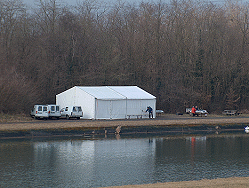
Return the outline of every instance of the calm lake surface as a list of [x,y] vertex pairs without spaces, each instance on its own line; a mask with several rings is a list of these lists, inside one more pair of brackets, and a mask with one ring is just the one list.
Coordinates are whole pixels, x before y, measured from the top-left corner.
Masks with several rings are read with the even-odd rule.
[[212,135],[163,135],[129,136],[85,137],[58,139],[7,140],[1,140],[0,145],[0,187],[97,187],[112,186],[132,184],[144,184],[162,182],[194,180],[233,177],[238,177],[249,176],[249,135],[241,131],[241,133],[232,134]]

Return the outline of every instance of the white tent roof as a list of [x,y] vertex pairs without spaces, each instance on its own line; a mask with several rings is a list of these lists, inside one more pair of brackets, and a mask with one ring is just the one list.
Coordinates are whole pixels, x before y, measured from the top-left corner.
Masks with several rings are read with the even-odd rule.
[[155,99],[156,97],[152,95],[147,92],[136,86],[109,86],[109,88],[110,88],[124,96],[128,99]]
[[152,95],[147,92],[136,86],[95,86],[91,87],[85,86],[75,86],[89,94],[98,99],[104,99],[102,100],[112,99],[116,100],[123,99],[155,99],[156,97]]
[[89,94],[98,99],[114,99],[118,100],[121,99],[125,99],[125,97],[109,88],[108,86],[98,86],[94,87],[93,85],[93,87],[75,86]]

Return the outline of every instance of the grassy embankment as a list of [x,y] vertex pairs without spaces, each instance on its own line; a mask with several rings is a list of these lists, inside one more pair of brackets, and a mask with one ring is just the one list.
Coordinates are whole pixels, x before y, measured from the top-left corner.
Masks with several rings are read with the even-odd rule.
[[153,126],[168,126],[172,127],[177,126],[190,127],[194,126],[199,125],[219,126],[220,127],[232,125],[238,125],[242,128],[247,125],[249,125],[249,114],[243,114],[239,116],[234,116],[210,115],[207,117],[192,117],[186,114],[180,116],[173,114],[164,114],[164,115],[152,120],[150,119],[135,119],[131,120],[127,119],[117,120],[64,120],[46,120],[48,121],[40,120],[33,120],[30,116],[24,115],[16,115],[0,114],[0,131],[11,131],[34,130],[45,130],[60,129],[67,130],[74,129],[74,130],[87,128],[96,129],[100,129],[108,127],[112,127],[114,128],[118,126],[126,127],[130,127]]
[[8,114],[0,113],[0,123],[18,122],[25,122],[34,121],[29,115],[23,114],[18,114],[12,115],[14,114]]
[[230,178],[223,178],[213,179],[211,180],[205,179],[198,181],[190,181],[174,182],[158,183],[154,184],[140,185],[134,185],[118,186],[114,186],[110,188],[214,188],[212,187],[219,188],[248,188],[249,186],[249,177],[232,177]]

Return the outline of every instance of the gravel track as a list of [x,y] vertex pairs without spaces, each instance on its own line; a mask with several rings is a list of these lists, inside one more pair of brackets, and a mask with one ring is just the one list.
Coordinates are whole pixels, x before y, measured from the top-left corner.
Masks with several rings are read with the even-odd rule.
[[238,124],[242,124],[249,125],[249,115],[245,116],[235,116],[231,117],[225,116],[219,116],[197,117],[192,117],[186,114],[181,116],[177,115],[166,114],[153,119],[136,119],[114,120],[73,120],[75,119],[70,120],[66,120],[62,119],[58,120],[37,120],[14,122],[0,123],[0,131],[9,131],[28,130],[57,129],[74,128],[91,127],[89,128],[98,127],[106,127],[127,126],[153,126],[158,125],[162,126],[187,125],[191,126],[196,125],[204,125],[202,124],[211,125],[217,125]]

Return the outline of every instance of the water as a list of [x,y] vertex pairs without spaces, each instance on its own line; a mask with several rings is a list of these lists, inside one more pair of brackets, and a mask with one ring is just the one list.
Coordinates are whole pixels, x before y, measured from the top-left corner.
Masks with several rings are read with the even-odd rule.
[[0,187],[95,187],[112,186],[132,184],[144,184],[161,182],[195,180],[234,177],[238,177],[249,176],[249,162],[248,158],[249,154],[249,134],[243,133],[239,134],[217,135],[172,136],[168,135],[154,136],[118,137],[97,138],[91,137],[83,137],[68,139],[44,139],[22,140],[1,140],[0,147]]

